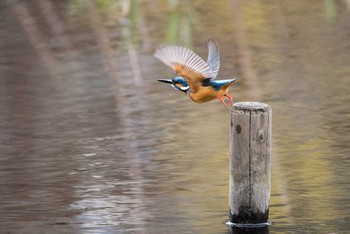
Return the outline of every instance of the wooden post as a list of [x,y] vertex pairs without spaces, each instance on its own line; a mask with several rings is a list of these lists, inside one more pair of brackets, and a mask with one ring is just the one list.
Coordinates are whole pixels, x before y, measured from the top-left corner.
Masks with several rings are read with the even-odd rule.
[[271,124],[272,114],[271,109],[267,104],[255,102],[240,102],[234,104],[231,110],[231,128],[229,174],[229,194],[230,216],[229,224],[238,227],[251,227],[253,226],[260,227],[268,224],[269,203],[270,195],[270,182],[271,168],[270,164],[271,146]]

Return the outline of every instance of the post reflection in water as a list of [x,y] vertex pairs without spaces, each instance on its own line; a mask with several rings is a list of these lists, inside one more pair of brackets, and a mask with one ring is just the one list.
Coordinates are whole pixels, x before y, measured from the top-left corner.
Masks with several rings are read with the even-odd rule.
[[[293,2],[283,1],[270,2],[229,0],[225,1],[133,1],[48,1],[38,0],[31,3],[24,1],[2,1],[0,9],[0,78],[0,184],[1,232],[28,233],[66,232],[73,233],[265,233],[273,232],[304,233],[343,233],[350,229],[347,219],[349,215],[349,138],[350,64],[348,24],[350,17],[348,1]],[[228,205],[229,112],[218,102],[196,105],[169,87],[158,84],[157,79],[171,78],[172,74],[152,56],[156,48],[167,43],[180,44],[199,52],[200,57],[207,57],[204,41],[212,36],[220,43],[221,65],[218,79],[240,78],[230,91],[234,101],[258,101],[268,103],[273,111],[272,179],[270,213],[271,225],[260,231],[226,227]]]

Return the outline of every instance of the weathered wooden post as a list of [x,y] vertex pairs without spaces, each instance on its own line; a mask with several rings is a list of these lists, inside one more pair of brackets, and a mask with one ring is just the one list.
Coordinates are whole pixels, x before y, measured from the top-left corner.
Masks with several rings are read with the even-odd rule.
[[234,104],[231,110],[231,128],[230,151],[229,174],[229,195],[230,217],[228,224],[235,227],[259,227],[268,225],[269,201],[270,197],[271,151],[271,124],[272,114],[271,109],[267,104],[255,102],[240,102]]

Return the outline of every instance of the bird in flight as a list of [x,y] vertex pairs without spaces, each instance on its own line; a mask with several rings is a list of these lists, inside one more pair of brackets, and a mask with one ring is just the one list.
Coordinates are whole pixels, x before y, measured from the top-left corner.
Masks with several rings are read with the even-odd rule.
[[170,84],[177,90],[186,93],[191,99],[193,101],[197,103],[203,103],[208,102],[217,98],[227,107],[223,97],[229,98],[232,107],[233,104],[232,96],[227,93],[230,87],[236,79],[216,80],[217,75],[220,67],[220,59],[218,43],[214,39],[210,39],[207,41],[208,53],[207,63],[201,57],[191,50],[182,46],[175,45],[171,45],[157,49],[154,56],[172,69],[177,75],[171,79],[159,79],[158,81]]

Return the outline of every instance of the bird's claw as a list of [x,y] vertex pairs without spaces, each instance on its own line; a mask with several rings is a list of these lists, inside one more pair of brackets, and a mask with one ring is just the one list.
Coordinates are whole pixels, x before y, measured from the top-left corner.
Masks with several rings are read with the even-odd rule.
[[225,96],[229,98],[231,106],[233,106],[233,103],[232,96],[227,94]]
[[224,97],[218,96],[217,97],[222,103],[225,107],[226,109],[227,107],[227,106],[223,98]]

